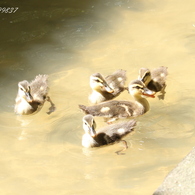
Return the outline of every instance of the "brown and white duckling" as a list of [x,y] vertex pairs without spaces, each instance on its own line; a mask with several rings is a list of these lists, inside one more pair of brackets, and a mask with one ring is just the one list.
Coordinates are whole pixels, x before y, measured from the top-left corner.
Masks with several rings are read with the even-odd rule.
[[98,147],[105,145],[112,144],[116,142],[123,141],[124,145],[125,143],[125,148],[122,150],[115,152],[118,154],[128,148],[127,144],[125,140],[121,140],[122,138],[131,132],[132,132],[136,124],[136,121],[134,120],[113,124],[100,129],[96,132],[95,130],[96,126],[96,123],[92,115],[85,115],[83,118],[83,128],[85,132],[85,133],[82,138],[82,145],[87,148]]
[[49,112],[46,112],[49,114],[55,110],[55,106],[48,95],[48,90],[49,90],[47,78],[49,77],[46,75],[37,75],[34,80],[29,83],[27,80],[22,81],[18,83],[18,92],[17,96],[15,100],[16,101],[15,108],[15,112],[18,114],[23,115],[27,115],[38,112],[42,107],[46,100],[50,102],[51,106],[49,109]]
[[129,88],[129,92],[133,97],[135,101],[121,101],[113,100],[101,103],[96,105],[90,106],[79,105],[80,109],[82,109],[85,113],[86,114],[90,114],[94,116],[99,116],[112,120],[107,121],[110,122],[119,118],[135,117],[141,115],[145,113],[149,110],[150,107],[148,102],[145,97],[150,97],[154,98],[154,92],[148,89],[144,84],[144,83],[139,80],[135,80],[130,83]]
[[158,95],[159,99],[164,99],[165,94],[166,82],[166,78],[168,74],[167,67],[162,66],[160,67],[155,69],[151,71],[150,70],[146,68],[142,68],[139,70],[139,74],[138,79],[145,83],[145,84],[147,87],[149,89],[155,92],[159,92],[162,94]]
[[117,71],[110,75],[104,78],[100,73],[96,73],[90,76],[90,85],[92,89],[92,93],[90,94],[89,99],[91,103],[96,104],[105,101],[110,100],[116,97],[125,89],[124,84],[125,86],[126,76],[126,71],[122,70],[117,70]]

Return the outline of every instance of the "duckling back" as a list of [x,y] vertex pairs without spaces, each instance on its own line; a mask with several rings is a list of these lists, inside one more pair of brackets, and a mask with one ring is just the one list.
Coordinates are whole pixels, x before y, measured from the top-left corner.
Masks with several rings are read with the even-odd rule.
[[119,95],[125,88],[124,85],[125,87],[126,78],[127,80],[126,75],[126,71],[121,69],[116,71],[112,74],[107,76],[105,79],[110,87],[113,89],[114,89],[114,91],[112,95],[115,97]]
[[31,94],[33,98],[34,101],[37,102],[44,102],[47,96],[49,88],[48,85],[48,76],[46,75],[38,75],[38,77],[37,75],[33,81],[31,81],[30,86]]

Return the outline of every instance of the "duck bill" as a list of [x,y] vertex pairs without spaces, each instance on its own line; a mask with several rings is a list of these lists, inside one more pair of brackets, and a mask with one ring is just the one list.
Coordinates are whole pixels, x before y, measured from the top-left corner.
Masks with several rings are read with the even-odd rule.
[[25,93],[26,99],[28,102],[32,102],[33,100],[33,99],[30,93],[28,92]]
[[95,127],[90,127],[90,134],[93,138],[94,137],[96,136],[96,132],[94,128]]
[[155,98],[155,92],[152,91],[147,88],[144,88],[144,92],[141,94],[147,97]]
[[104,84],[105,90],[109,93],[113,93],[114,91],[108,84],[104,83],[103,86]]

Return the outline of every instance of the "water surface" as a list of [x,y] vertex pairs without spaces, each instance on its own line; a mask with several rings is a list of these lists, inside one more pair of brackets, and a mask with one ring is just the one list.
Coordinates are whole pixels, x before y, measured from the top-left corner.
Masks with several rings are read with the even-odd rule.
[[[1,154],[0,167],[0,194],[54,195],[75,194],[114,194],[151,195],[161,183],[170,170],[176,166],[178,162],[184,158],[194,145],[195,140],[194,131],[194,101],[195,93],[193,84],[195,80],[194,74],[195,32],[194,10],[195,2],[191,0],[184,2],[180,0],[166,1],[105,0],[99,1],[57,1],[45,4],[35,0],[30,4],[25,1],[18,3],[14,1],[4,1],[3,6],[19,7],[16,13],[12,14],[1,13],[0,48],[0,90],[1,96],[0,111],[0,150]],[[88,96],[90,92],[89,81],[89,76],[97,71],[106,76],[118,69],[127,70],[127,85],[132,80],[137,78],[139,68],[146,67],[151,69],[161,66],[168,67],[169,75],[167,81],[166,96],[164,102],[157,99],[148,99],[152,109],[145,115],[138,118],[138,124],[134,133],[125,138],[130,147],[124,155],[119,156],[114,153],[122,146],[117,144],[111,146],[86,150],[81,145],[81,138],[83,134],[82,123],[83,114],[78,108],[78,104],[88,105]],[[46,102],[42,110],[34,116],[16,116],[13,111],[18,82],[25,79],[31,80],[38,74],[49,74],[50,95],[57,108],[56,112],[46,115],[50,104]],[[126,91],[116,99],[127,100],[132,99]],[[106,125],[101,118],[97,119],[98,128]]]

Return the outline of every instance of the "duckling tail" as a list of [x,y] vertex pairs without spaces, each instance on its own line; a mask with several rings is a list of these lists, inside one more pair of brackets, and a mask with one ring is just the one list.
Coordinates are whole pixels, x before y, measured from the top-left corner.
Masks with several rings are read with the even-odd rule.
[[89,113],[86,106],[82,105],[79,105],[79,107],[83,112],[84,110],[85,114],[89,114]]
[[129,121],[128,124],[128,128],[129,126],[128,132],[134,131],[134,127],[135,128],[137,122],[135,122],[137,121],[133,119]]

